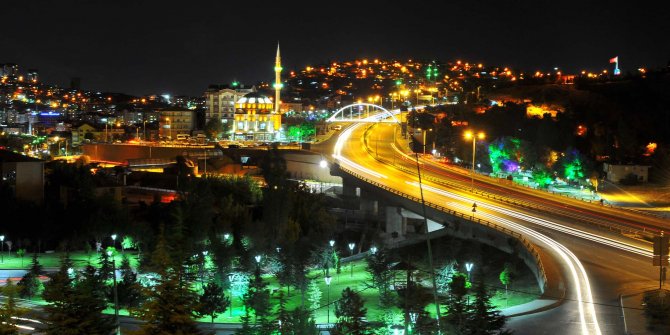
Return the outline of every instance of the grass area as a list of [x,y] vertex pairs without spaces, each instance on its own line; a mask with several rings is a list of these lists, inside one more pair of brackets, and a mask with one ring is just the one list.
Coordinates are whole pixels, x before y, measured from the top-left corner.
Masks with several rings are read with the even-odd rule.
[[[9,256],[6,250],[3,259],[0,263],[0,269],[9,269],[18,270],[23,269],[27,270],[30,266],[33,254],[27,254],[22,257],[17,256],[15,252],[13,252]],[[75,267],[81,268],[90,263],[97,266],[99,260],[100,254],[93,252],[89,253],[81,252],[71,252],[69,255]],[[59,268],[61,257],[65,254],[60,252],[56,252],[54,253],[44,253],[38,254],[38,260],[44,268]],[[138,266],[138,260],[137,253],[133,251],[125,251],[123,254],[120,252],[113,256],[118,267],[120,265],[124,255],[128,257],[133,267]]]
[[[330,287],[326,285],[322,271],[313,271],[309,274],[316,282],[322,293],[320,307],[313,311],[318,323],[326,323],[330,311],[330,322],[336,322],[334,303],[341,297],[341,293],[347,286],[358,292],[366,302],[367,314],[367,319],[372,321],[377,320],[388,310],[380,308],[376,288],[369,288],[366,284],[369,277],[364,259],[350,263],[343,264],[340,275],[331,271],[332,280]],[[537,299],[539,295],[539,290],[531,273],[526,268],[510,286],[507,294],[498,280],[498,271],[488,271],[482,279],[489,285],[493,304],[500,309],[526,303]],[[287,309],[291,310],[301,305],[301,294],[299,290],[291,289],[290,294],[286,288],[280,287],[275,277],[267,274],[264,279],[268,285],[268,289],[272,292],[272,303],[276,310],[279,303],[279,292],[283,290],[287,303]],[[242,297],[232,297],[232,308],[216,318],[214,322],[227,323],[237,323],[244,312]],[[9,258],[5,253],[5,262],[0,264],[0,268],[9,269],[28,269],[32,255],[23,256],[23,261],[13,253]],[[82,267],[89,263],[97,265],[99,257],[97,253],[72,252],[70,256],[76,267]],[[38,259],[43,266],[49,268],[58,268],[62,253],[39,254]],[[133,266],[137,266],[137,253],[126,251],[125,255],[129,257]],[[486,259],[505,259],[510,257],[497,254]],[[425,309],[434,316],[435,307],[431,304]],[[115,257],[118,266],[124,256],[118,253]],[[305,304],[309,309],[310,303],[307,293],[305,299]],[[111,314],[115,313],[112,305],[105,312]],[[32,303],[45,304],[41,299],[34,299]],[[203,322],[210,322],[210,318],[206,317],[199,320]],[[121,310],[120,315],[128,315],[127,311]],[[399,308],[392,308],[394,312],[401,313]],[[231,291],[226,290],[225,294],[229,296]],[[402,254],[411,250],[402,250]],[[483,250],[484,254],[492,251]],[[486,265],[493,269],[494,265]],[[330,308],[327,307],[330,300]],[[471,296],[470,301],[475,299]]]

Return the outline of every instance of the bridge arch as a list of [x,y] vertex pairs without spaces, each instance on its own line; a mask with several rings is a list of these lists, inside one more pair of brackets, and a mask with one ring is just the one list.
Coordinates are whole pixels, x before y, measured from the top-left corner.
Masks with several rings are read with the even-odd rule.
[[[331,117],[326,120],[326,122],[346,122],[369,123],[385,122],[390,123],[401,123],[395,116],[394,113],[381,106],[373,104],[360,102],[352,104],[339,108]],[[374,110],[382,111],[382,112],[371,114],[370,107]],[[354,107],[359,107],[359,111],[354,112]],[[349,113],[348,118],[345,112],[349,108]],[[361,107],[366,107],[364,112]],[[391,121],[386,119],[391,118]]]

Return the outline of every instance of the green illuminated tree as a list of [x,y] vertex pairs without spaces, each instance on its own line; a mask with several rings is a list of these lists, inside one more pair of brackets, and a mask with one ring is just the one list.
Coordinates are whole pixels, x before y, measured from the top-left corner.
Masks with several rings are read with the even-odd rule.
[[576,149],[568,148],[564,154],[562,155],[554,166],[558,169],[558,174],[565,179],[569,181],[576,181],[580,179],[583,179],[587,172],[585,169],[585,161],[583,156]]
[[204,291],[199,298],[198,313],[203,316],[210,316],[212,324],[216,316],[225,312],[230,305],[230,299],[224,295],[223,288],[213,281],[209,283],[204,287]]
[[486,288],[485,284],[481,281],[475,285],[475,300],[471,307],[466,326],[468,334],[477,335],[509,334],[511,333],[503,329],[506,322],[506,317],[500,314],[500,312],[495,309],[490,302],[491,297]]
[[332,334],[341,335],[365,335],[369,334],[369,328],[366,322],[363,320],[366,316],[367,310],[364,306],[364,301],[359,295],[348,287],[342,291],[342,298],[335,303],[335,314],[338,319]]
[[546,188],[553,180],[551,173],[545,168],[543,167],[536,167],[532,172],[532,176],[534,181],[537,183],[539,188]]
[[45,286],[43,297],[49,304],[44,307],[47,323],[46,334],[66,334],[70,335],[87,334],[109,334],[114,327],[111,318],[102,314],[107,305],[104,295],[103,284],[94,267],[89,264],[85,269],[79,282],[75,281],[75,276],[69,256],[65,255],[61,260],[59,271],[51,275],[51,279]]
[[391,262],[385,249],[380,249],[375,253],[369,255],[366,259],[367,264],[366,269],[370,277],[371,284],[370,285],[378,290],[379,294],[380,305],[383,307],[388,307],[392,306],[394,302],[393,299],[394,297],[392,293],[389,289],[393,277],[393,273],[391,270]]
[[170,257],[165,236],[161,232],[151,259],[152,267],[159,276],[157,285],[148,291],[148,300],[142,305],[141,318],[144,322],[136,333],[138,335],[177,334],[200,334],[195,320],[196,295],[191,291],[189,282],[185,280],[185,271],[183,266],[179,263],[175,266]]
[[248,290],[244,296],[243,300],[246,307],[253,310],[256,318],[266,318],[271,313],[270,294],[267,288],[267,284],[263,280],[260,274],[260,270],[257,269],[254,279],[250,284]]
[[35,296],[39,294],[43,286],[39,278],[43,273],[43,267],[39,262],[38,257],[36,253],[34,253],[32,258],[30,270],[22,277],[18,284],[19,292],[21,298],[26,298],[31,299]]
[[121,265],[119,269],[122,277],[117,286],[118,302],[120,306],[125,308],[130,311],[136,310],[141,304],[143,300],[142,288],[137,279],[137,275],[131,267],[129,259],[124,255]]
[[318,309],[321,305],[322,292],[317,283],[316,280],[310,280],[309,285],[308,283],[307,293],[308,299],[310,302],[310,310],[314,310]]

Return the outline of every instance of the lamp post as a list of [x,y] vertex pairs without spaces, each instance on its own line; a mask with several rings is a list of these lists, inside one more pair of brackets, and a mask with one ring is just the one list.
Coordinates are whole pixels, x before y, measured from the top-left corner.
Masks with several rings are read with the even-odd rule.
[[143,122],[143,126],[144,140],[146,143],[147,139],[146,128],[146,124],[147,120],[144,120]]
[[474,266],[475,265],[471,262],[468,262],[464,265],[466,266],[466,270],[468,274],[468,281],[471,281],[471,272]]
[[330,325],[329,317],[330,315],[330,286],[332,279],[333,278],[329,275],[328,275],[324,277],[327,287],[327,320],[328,328]]
[[467,140],[472,139],[472,159],[471,180],[471,191],[474,191],[474,182],[475,166],[476,144],[476,140],[479,139],[481,140],[485,138],[485,133],[483,132],[478,132],[475,136],[475,133],[471,131],[467,131],[464,135],[464,136]]
[[113,256],[113,251],[108,249],[107,254],[112,259],[113,279],[114,306],[115,315],[116,333],[118,335],[120,335],[119,312],[118,299],[117,282],[116,275],[115,260]]
[[260,264],[262,257],[261,255],[256,255],[255,258],[257,264],[257,268],[260,274]]
[[[351,242],[353,243],[349,243],[348,246],[350,250],[350,256],[353,256],[353,252],[355,245],[355,243]],[[350,260],[350,277],[353,277],[353,260]]]
[[113,241],[113,247],[116,248],[116,244],[115,243],[117,238],[117,234],[112,234],[111,237]]
[[423,155],[427,154],[426,153],[426,135],[427,131],[432,131],[432,127],[431,129],[427,129],[417,128],[419,130],[423,132],[423,139],[422,143],[423,149]]
[[0,235],[0,262],[3,263],[4,263],[4,253],[3,255],[4,249],[4,245],[5,235]]

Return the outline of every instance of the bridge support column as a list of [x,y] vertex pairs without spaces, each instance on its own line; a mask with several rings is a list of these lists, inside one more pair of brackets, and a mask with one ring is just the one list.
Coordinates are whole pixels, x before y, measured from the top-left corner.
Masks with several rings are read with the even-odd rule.
[[361,191],[359,187],[355,186],[355,184],[347,179],[348,178],[343,178],[343,195],[345,196],[356,197],[360,196]]
[[385,206],[385,224],[386,238],[388,242],[397,242],[405,239],[406,232],[407,228],[407,223],[406,218],[402,214],[402,208],[390,206]]
[[380,214],[379,213],[378,208],[379,208],[379,204],[377,200],[370,200],[375,197],[370,192],[366,192],[363,188],[361,191],[360,209],[364,212],[362,213],[376,217]]

